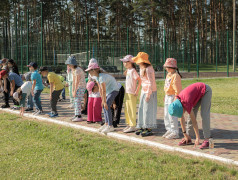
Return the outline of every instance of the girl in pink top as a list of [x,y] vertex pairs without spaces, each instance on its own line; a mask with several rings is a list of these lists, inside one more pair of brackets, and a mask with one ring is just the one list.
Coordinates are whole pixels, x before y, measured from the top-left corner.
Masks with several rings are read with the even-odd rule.
[[140,77],[142,81],[142,88],[141,92],[139,108],[138,113],[138,119],[137,126],[138,130],[136,132],[137,135],[142,135],[142,137],[152,135],[152,129],[150,128],[156,128],[157,126],[156,118],[157,114],[157,90],[155,78],[155,73],[153,68],[149,60],[147,59],[149,58],[148,54],[143,52],[139,52],[137,56],[133,58],[132,58],[134,62],[140,66]]
[[[126,86],[125,105],[125,115],[127,127],[124,129],[123,130],[124,133],[128,133],[133,132],[137,129],[135,127],[136,125],[136,112],[137,106],[136,108],[137,102],[137,98],[140,88],[141,84],[141,80],[137,72],[136,73],[136,69],[133,59],[132,61],[133,56],[132,55],[128,55],[121,59],[126,70],[124,73],[125,76],[126,74],[126,83],[125,81]],[[138,81],[138,85],[137,87],[137,83]]]
[[[204,137],[205,139],[200,147],[200,149],[210,148],[209,147],[209,139],[211,135],[210,130],[210,112],[212,93],[212,89],[207,85],[203,83],[199,82],[191,85],[182,90],[175,101],[169,106],[169,111],[170,115],[175,116],[181,118],[180,121],[184,137],[180,143],[179,144],[180,146],[185,145],[191,144],[192,143],[191,139],[191,135],[195,133],[196,137],[195,146],[200,144],[199,143],[200,139],[198,127],[196,118],[199,107],[201,106],[202,125]],[[185,129],[185,121],[184,114],[186,111],[189,115],[189,117],[187,121],[187,129]],[[192,128],[192,126],[194,128],[194,132]]]

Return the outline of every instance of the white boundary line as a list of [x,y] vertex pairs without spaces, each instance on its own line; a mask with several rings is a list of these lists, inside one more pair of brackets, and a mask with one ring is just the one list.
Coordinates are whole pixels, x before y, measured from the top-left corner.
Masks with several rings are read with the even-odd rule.
[[[175,152],[179,152],[191,155],[198,157],[206,158],[212,160],[219,161],[223,163],[234,165],[238,166],[238,161],[217,156],[204,153],[185,149],[171,146],[155,142],[134,137],[132,137],[125,135],[113,132],[107,134],[108,137],[111,137],[117,139],[145,145],[158,148],[162,150],[165,150]],[[50,118],[43,117],[25,113],[24,116],[27,117],[37,119],[37,120],[49,122],[60,125],[77,129],[81,129],[86,131],[95,133],[99,133],[97,128],[88,127],[63,121],[58,120]],[[8,109],[0,109],[3,111],[16,114],[19,114],[19,111],[16,111]]]

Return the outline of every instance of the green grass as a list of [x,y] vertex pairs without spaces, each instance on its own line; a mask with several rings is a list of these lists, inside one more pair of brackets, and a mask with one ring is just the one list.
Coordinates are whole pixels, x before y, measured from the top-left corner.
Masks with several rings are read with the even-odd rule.
[[56,125],[23,119],[19,116],[6,113],[1,113],[0,118],[0,175],[1,179],[90,179],[182,179],[238,179],[237,167],[219,164],[211,161],[195,158],[188,155],[183,155],[171,154],[171,152],[164,152],[157,149],[148,148],[144,146],[132,144],[111,139],[110,138]]
[[[185,80],[187,79],[182,80],[182,87],[183,89],[189,85],[193,83],[199,82],[203,82],[211,87],[213,92],[212,101],[211,112],[217,113],[234,115],[238,115],[238,78],[218,78],[216,79],[201,79]],[[164,89],[164,81],[159,81],[158,83],[157,81],[158,93],[158,106],[163,107],[163,102],[164,92],[163,87]]]

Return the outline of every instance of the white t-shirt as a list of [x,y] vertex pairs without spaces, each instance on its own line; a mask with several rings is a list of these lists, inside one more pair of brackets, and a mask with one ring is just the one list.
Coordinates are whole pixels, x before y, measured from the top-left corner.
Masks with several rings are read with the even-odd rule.
[[93,93],[89,94],[89,97],[96,98],[102,97],[100,95],[100,92],[94,92],[96,93],[92,92]]
[[22,93],[26,93],[28,97],[30,95],[32,87],[32,82],[30,81],[26,81],[21,87]]
[[135,69],[133,68],[127,70],[126,81],[126,93],[133,94],[135,93],[137,84],[137,80],[139,77],[139,76]]

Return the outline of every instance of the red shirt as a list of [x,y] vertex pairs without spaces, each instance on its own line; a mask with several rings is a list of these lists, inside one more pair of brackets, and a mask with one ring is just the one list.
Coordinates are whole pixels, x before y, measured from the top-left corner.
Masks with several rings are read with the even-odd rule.
[[181,91],[179,95],[177,96],[186,111],[190,114],[192,109],[197,103],[204,95],[206,90],[206,85],[203,83],[199,82],[190,85]]

